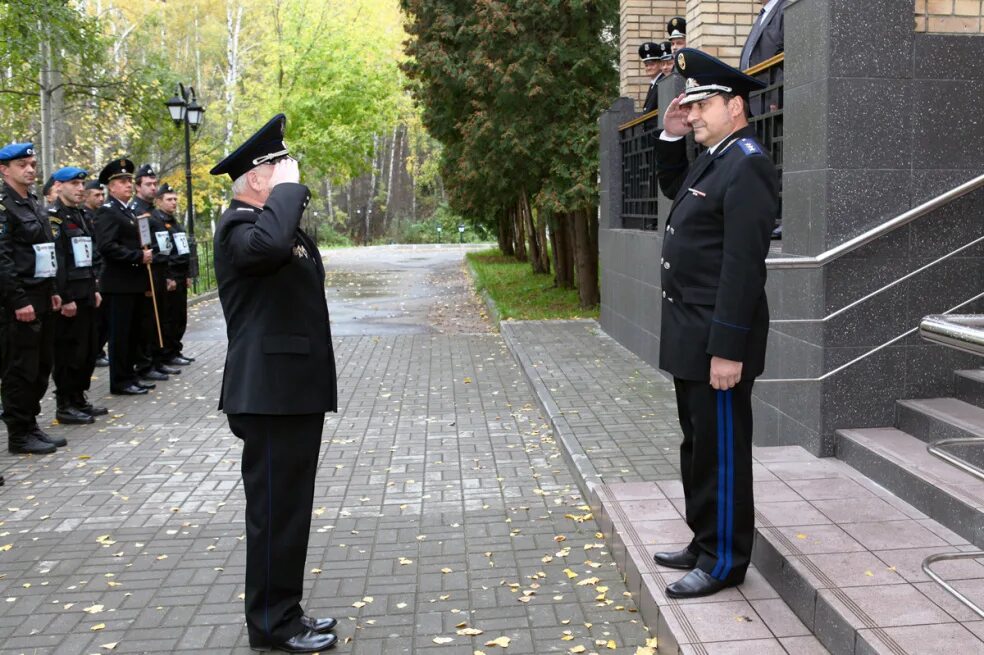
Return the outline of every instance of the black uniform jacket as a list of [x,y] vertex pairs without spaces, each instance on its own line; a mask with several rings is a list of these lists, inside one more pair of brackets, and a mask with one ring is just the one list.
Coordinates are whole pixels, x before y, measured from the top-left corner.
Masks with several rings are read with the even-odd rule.
[[[65,206],[57,199],[48,210],[49,218],[55,240],[58,265],[58,284],[63,303],[73,302],[95,306],[96,272],[93,263],[94,248],[92,236],[87,226],[83,212],[78,208]],[[76,250],[83,258],[87,253],[89,261],[77,261]]]
[[642,112],[643,114],[658,110],[659,82],[667,77],[661,71],[654,80],[651,81],[643,107]]
[[95,215],[95,211],[88,209],[88,207],[82,207],[81,209],[87,231],[92,236],[94,244],[93,261],[93,267],[97,278],[101,277],[102,265],[102,257],[96,240]]
[[171,237],[171,250],[168,257],[168,278],[181,281],[185,279],[189,276],[190,266],[190,253],[182,254],[178,253],[177,243],[174,238],[176,234],[184,234],[185,230],[175,217],[159,209],[155,209],[153,213],[158,220],[163,224]]
[[26,198],[20,195],[0,181],[0,304],[11,316],[14,310],[33,305],[37,314],[45,311],[50,305],[50,297],[57,292],[56,277],[36,277],[38,255],[33,245],[38,244],[54,243],[52,229],[47,213],[42,210],[37,198],[30,190]]
[[298,226],[310,196],[304,185],[284,183],[275,187],[262,210],[235,200],[222,216],[215,235],[214,259],[219,296],[227,324],[228,347],[219,408],[230,414],[300,415],[337,411],[336,372],[324,285],[325,273],[317,246]]
[[764,148],[756,141],[753,128],[747,127],[733,134],[720,145],[713,156],[705,153],[688,167],[685,139],[672,142],[657,139],[657,168],[662,191],[674,200],[667,223],[662,252],[662,312],[660,346],[660,367],[680,379],[699,381],[708,380],[711,356],[743,362],[742,378],[751,379],[763,373],[769,316],[765,290],[766,274],[765,259],[769,252],[770,236],[778,211],[778,173]]
[[[163,288],[164,280],[167,275],[169,263],[170,253],[173,249],[170,234],[155,208],[148,202],[136,196],[130,203],[131,212],[138,218],[147,217],[151,238],[150,248],[152,252],[152,269],[155,279],[155,287]],[[165,244],[165,249],[161,249],[161,236]]]
[[100,288],[103,293],[144,293],[150,290],[147,271],[143,263],[143,256],[138,225],[135,215],[126,205],[111,195],[108,201],[101,206],[96,215],[96,240],[103,259],[103,268],[100,280]]

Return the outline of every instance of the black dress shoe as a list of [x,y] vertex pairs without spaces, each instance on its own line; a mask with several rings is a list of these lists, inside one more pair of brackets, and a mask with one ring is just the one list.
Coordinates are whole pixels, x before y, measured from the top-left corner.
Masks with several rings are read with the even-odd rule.
[[30,434],[25,436],[21,436],[16,439],[10,439],[8,442],[8,451],[14,454],[50,454],[56,452],[56,446],[52,444],[39,440],[35,435]]
[[142,381],[143,380],[138,380],[135,384],[136,387],[149,391],[150,390],[156,389],[156,384]]
[[712,595],[728,587],[737,586],[742,580],[734,579],[722,581],[716,579],[701,569],[694,569],[682,578],[666,587],[666,593],[669,598],[678,599],[697,598]]
[[3,476],[1,474],[0,476],[0,486],[5,486],[5,481]]
[[334,629],[337,624],[337,619],[329,617],[319,618],[310,617],[305,615],[300,619],[303,626],[308,629],[320,633],[327,633]]
[[181,370],[176,368],[172,368],[164,365],[160,365],[154,369],[159,373],[167,375],[177,375],[181,374]]
[[332,648],[337,644],[337,637],[333,634],[321,634],[306,628],[303,632],[280,644],[268,644],[251,642],[250,646],[253,650],[262,651],[274,650],[291,653],[314,653]]
[[138,374],[139,378],[143,380],[163,381],[167,381],[169,379],[168,375],[160,372],[156,370],[151,369],[151,370],[144,372]]
[[183,357],[179,355],[171,358],[165,362],[166,365],[171,366],[187,366],[191,364],[193,360]]
[[89,424],[94,423],[94,418],[88,414],[74,407],[67,406],[57,409],[55,417],[60,423],[67,424]]
[[698,559],[697,555],[693,554],[689,549],[685,548],[679,551],[669,552],[658,552],[654,554],[654,561],[661,566],[683,570],[690,570],[696,567]]
[[105,407],[95,406],[86,401],[76,407],[82,412],[92,417],[107,415],[109,410]]
[[176,356],[189,362],[195,362],[197,358],[187,356],[183,354],[179,353],[180,354]]
[[54,437],[43,431],[39,427],[35,426],[31,434],[41,442],[53,445],[57,448],[63,447],[67,445],[67,440],[62,437]]
[[104,356],[99,356],[95,361],[95,367],[108,367],[110,363],[108,358]]
[[114,395],[144,395],[148,393],[148,389],[146,387],[134,384],[132,384],[118,389],[111,389],[111,393]]

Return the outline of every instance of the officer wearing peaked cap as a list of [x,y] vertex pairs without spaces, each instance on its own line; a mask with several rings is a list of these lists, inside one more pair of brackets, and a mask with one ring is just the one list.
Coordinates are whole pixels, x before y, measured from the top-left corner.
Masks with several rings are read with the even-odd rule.
[[129,206],[133,190],[134,163],[127,158],[113,159],[100,171],[99,182],[107,187],[107,200],[96,213],[96,240],[103,259],[103,267],[100,288],[107,305],[109,329],[110,392],[117,395],[145,395],[154,384],[139,382],[134,368],[139,352],[143,323],[143,302],[149,287],[146,265],[152,260],[152,251],[143,247],[137,218]]
[[658,106],[658,82],[667,77],[662,71],[661,61],[665,57],[672,57],[668,47],[669,42],[659,44],[651,42],[644,42],[639,49],[639,54],[647,74],[650,78],[650,83],[642,110],[643,114],[656,110]]
[[210,171],[214,175],[227,174],[232,180],[233,201],[218,223],[214,240],[215,266],[219,297],[227,323],[228,347],[219,407],[227,414],[232,433],[243,440],[242,471],[247,503],[246,516],[247,551],[245,609],[250,645],[254,648],[313,653],[335,646],[334,620],[305,616],[301,601],[316,472],[325,413],[337,411],[335,366],[324,286],[325,273],[316,243],[300,229],[300,220],[311,194],[299,181],[298,168],[284,143],[285,116],[279,114]]
[[51,224],[31,188],[36,181],[37,160],[32,143],[16,143],[0,149],[0,269],[0,391],[3,407],[2,417],[8,432],[8,448],[12,453],[33,454],[48,454],[67,444],[63,438],[50,436],[39,428],[36,418],[41,412],[40,402],[46,392],[52,365],[54,345],[54,312],[62,308],[57,286],[57,262]]
[[58,278],[62,299],[62,307],[55,319],[55,342],[53,376],[56,390],[56,418],[63,424],[87,424],[95,422],[93,417],[108,414],[107,408],[94,406],[85,398],[90,385],[98,350],[98,318],[96,312],[102,301],[97,285],[93,254],[93,238],[82,212],[85,179],[88,175],[86,170],[75,167],[64,167],[53,173],[55,198],[48,211],[53,230],[58,261]]
[[[752,431],[751,391],[755,378],[763,372],[769,317],[765,286],[770,234],[778,208],[778,179],[776,169],[747,121],[748,94],[765,85],[699,50],[684,49],[675,54],[677,70],[686,78],[685,90],[664,113],[664,130],[656,144],[660,189],[673,200],[666,227],[661,263],[662,303],[659,366],[673,375],[683,440],[680,451],[687,521],[695,537],[682,551],[655,553],[657,564],[691,571],[666,589],[669,598],[704,597],[743,581],[751,553],[754,526],[751,459]],[[696,141],[707,149],[692,164],[688,162],[684,137],[693,130]]]
[[672,52],[674,55],[681,49],[687,47],[687,22],[684,17],[678,16],[670,19],[667,24],[667,35],[672,47]]

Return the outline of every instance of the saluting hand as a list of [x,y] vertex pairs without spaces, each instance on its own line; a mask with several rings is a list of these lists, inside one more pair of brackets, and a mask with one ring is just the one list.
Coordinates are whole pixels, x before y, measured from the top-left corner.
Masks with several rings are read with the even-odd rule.
[[299,170],[297,161],[289,157],[279,161],[275,164],[273,172],[270,179],[270,186],[274,187],[282,183],[299,183]]
[[729,360],[715,356],[711,358],[710,377],[710,384],[716,390],[728,390],[736,386],[740,382],[743,364],[741,362]]
[[680,137],[687,135],[693,130],[688,120],[689,110],[680,106],[680,102],[685,96],[685,94],[681,94],[671,102],[663,116],[664,129],[669,136]]

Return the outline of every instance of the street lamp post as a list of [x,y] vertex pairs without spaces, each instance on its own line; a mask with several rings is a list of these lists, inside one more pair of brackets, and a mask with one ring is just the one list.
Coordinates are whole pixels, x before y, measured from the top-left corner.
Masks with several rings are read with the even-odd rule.
[[194,289],[197,293],[197,280],[199,276],[199,264],[194,224],[195,213],[193,202],[191,162],[191,130],[196,131],[202,122],[205,108],[198,104],[194,88],[190,86],[186,88],[183,84],[179,83],[177,94],[165,103],[176,127],[184,127],[187,228],[189,237],[190,265],[189,274],[194,281]]

